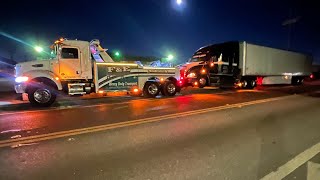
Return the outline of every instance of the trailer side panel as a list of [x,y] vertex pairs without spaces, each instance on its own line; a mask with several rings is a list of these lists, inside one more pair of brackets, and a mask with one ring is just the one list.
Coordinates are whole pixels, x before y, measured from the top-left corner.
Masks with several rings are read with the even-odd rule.
[[243,54],[245,55],[243,61],[244,65],[241,67],[244,67],[243,71],[243,76],[279,76],[283,75],[302,76],[306,76],[310,75],[311,71],[312,58],[306,55],[294,52],[278,49],[256,45],[251,44],[247,43],[244,43]]

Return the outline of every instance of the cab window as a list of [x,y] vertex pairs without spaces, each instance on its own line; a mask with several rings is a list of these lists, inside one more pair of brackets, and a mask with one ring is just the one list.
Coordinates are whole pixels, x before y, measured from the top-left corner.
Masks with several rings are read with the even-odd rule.
[[61,54],[61,58],[64,59],[78,59],[78,49],[76,48],[62,48]]

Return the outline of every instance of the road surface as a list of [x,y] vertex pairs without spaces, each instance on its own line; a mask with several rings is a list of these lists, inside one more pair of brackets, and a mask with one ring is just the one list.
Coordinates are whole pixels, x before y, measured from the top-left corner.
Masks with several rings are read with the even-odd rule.
[[309,86],[307,87],[276,87],[253,90],[221,91],[213,89],[197,90],[176,97],[152,99],[122,97],[83,101],[75,101],[57,104],[52,109],[35,109],[25,105],[13,109],[5,108],[0,111],[0,179],[238,179],[320,179],[319,171],[320,155],[320,110],[320,86]]

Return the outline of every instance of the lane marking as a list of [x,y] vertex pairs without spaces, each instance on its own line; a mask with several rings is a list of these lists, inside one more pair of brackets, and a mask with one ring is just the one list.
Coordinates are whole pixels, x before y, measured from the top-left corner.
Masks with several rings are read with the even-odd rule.
[[286,163],[278,168],[277,171],[274,171],[260,179],[263,180],[279,180],[284,178],[294,171],[295,170],[304,164],[308,161],[315,156],[320,153],[320,143],[319,143],[304,151]]
[[117,110],[124,109],[130,107],[127,105],[124,106],[114,107],[113,110]]
[[211,112],[229,109],[242,107],[246,106],[259,104],[269,102],[286,99],[296,95],[290,95],[288,96],[280,97],[265,99],[246,102],[242,103],[238,103],[229,105],[220,106],[209,108],[190,111],[165,115],[154,117],[140,119],[110,124],[96,126],[85,128],[76,129],[45,134],[32,136],[24,137],[17,139],[12,139],[4,140],[0,141],[0,148],[3,147],[12,146],[18,144],[24,144],[33,143],[41,141],[59,138],[71,136],[103,131],[117,128],[133,126],[142,124],[177,118],[209,112]]
[[320,177],[320,164],[309,161],[308,163],[307,161],[307,180],[312,180],[319,179]]
[[11,129],[9,130],[1,131],[0,134],[8,133],[15,132],[19,132],[22,130],[20,129]]

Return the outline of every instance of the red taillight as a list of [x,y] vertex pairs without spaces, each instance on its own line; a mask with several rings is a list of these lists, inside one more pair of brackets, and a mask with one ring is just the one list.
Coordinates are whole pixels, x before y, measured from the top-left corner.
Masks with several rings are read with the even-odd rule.
[[257,82],[256,80],[257,84],[258,85],[262,85],[263,83],[263,77],[257,77]]
[[314,77],[313,73],[312,75],[311,73],[310,78],[313,79]]

